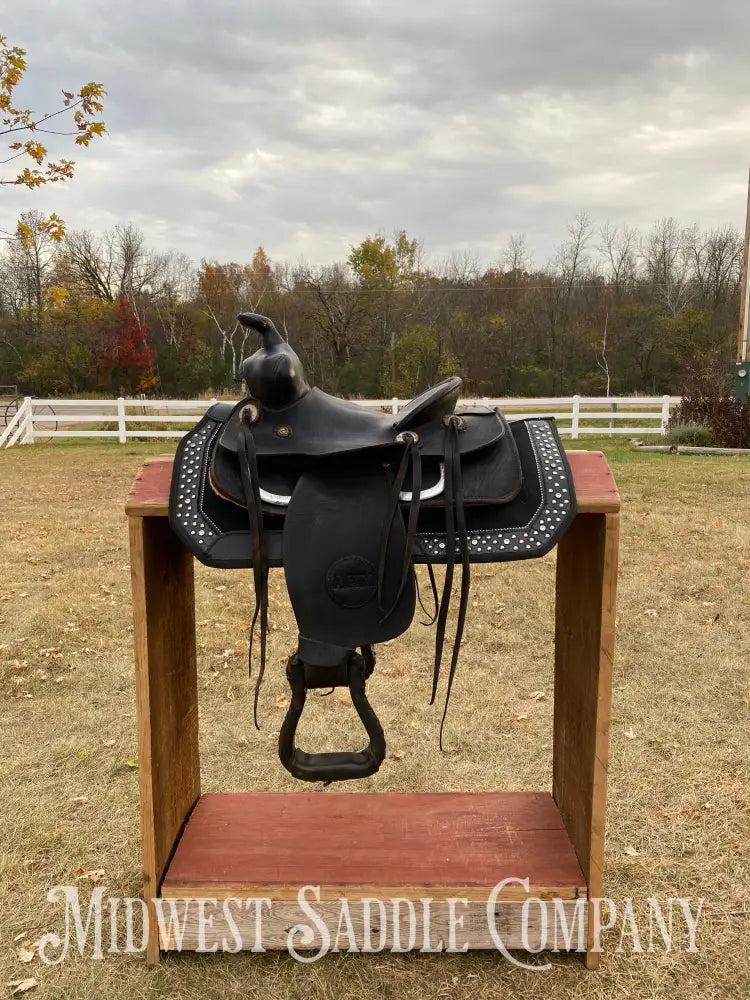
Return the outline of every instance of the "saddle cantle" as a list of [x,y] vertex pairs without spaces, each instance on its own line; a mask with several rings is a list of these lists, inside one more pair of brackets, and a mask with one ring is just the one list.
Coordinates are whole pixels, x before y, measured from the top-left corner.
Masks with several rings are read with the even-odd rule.
[[[400,636],[412,622],[417,594],[414,564],[427,564],[435,603],[436,640],[431,701],[435,700],[446,642],[447,620],[456,568],[460,564],[460,593],[440,735],[441,740],[468,604],[471,563],[507,561],[542,556],[554,546],[575,517],[575,497],[569,467],[552,417],[508,422],[498,410],[484,407],[455,413],[462,385],[461,378],[449,378],[418,395],[395,416],[369,410],[308,385],[300,359],[268,318],[247,312],[238,321],[260,334],[261,348],[242,364],[249,395],[236,405],[216,403],[177,447],[170,500],[170,524],[200,561],[212,566],[253,569],[256,600],[250,638],[259,624],[260,664],[255,690],[255,718],[266,656],[269,567],[282,566],[300,634],[298,647],[286,665],[293,698],[278,740],[283,765],[301,780],[342,780],[374,774],[385,757],[384,733],[366,697],[365,684],[376,663],[372,645]],[[357,753],[307,754],[295,745],[296,728],[309,688],[347,686],[369,737],[369,747]],[[439,597],[432,564],[445,564],[445,580]]]

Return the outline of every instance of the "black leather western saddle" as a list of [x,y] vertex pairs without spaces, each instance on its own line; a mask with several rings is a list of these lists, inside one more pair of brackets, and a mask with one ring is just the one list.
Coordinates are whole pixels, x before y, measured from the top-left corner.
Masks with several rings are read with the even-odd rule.
[[[253,704],[257,724],[258,693],[265,666],[269,567],[282,566],[300,637],[285,670],[293,694],[279,737],[279,759],[295,777],[313,782],[363,778],[376,772],[385,757],[385,734],[365,694],[365,684],[375,665],[374,644],[400,636],[412,622],[417,594],[414,564],[427,564],[435,604],[436,640],[431,701],[437,694],[456,568],[460,570],[459,606],[451,649],[441,739],[467,611],[471,564],[540,557],[554,546],[575,517],[575,496],[569,467],[552,417],[508,422],[498,410],[485,408],[454,412],[463,381],[450,377],[417,396],[395,416],[373,411],[308,386],[299,358],[266,316],[240,314],[240,323],[259,332],[262,347],[242,364],[248,396],[236,405],[217,403],[181,441],[175,458],[169,513],[172,529],[202,562],[217,567],[253,569],[255,601],[250,640],[259,624],[260,663]],[[308,689],[346,686],[370,740],[360,752],[308,753],[296,747],[295,734]],[[446,576],[439,597],[432,567],[444,563]]]

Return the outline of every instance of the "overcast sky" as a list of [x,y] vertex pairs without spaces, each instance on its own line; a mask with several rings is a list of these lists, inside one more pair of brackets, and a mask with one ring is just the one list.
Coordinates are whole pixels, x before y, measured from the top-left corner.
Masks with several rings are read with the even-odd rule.
[[259,244],[275,259],[339,260],[366,235],[404,228],[434,256],[470,249],[486,262],[497,259],[510,233],[526,232],[537,263],[543,264],[577,212],[643,228],[664,214],[708,227],[729,224],[743,228],[750,143],[750,4],[745,0],[343,0],[126,0],[20,0],[5,12],[0,32],[28,51],[29,71],[17,98],[39,110],[53,110],[60,91],[94,79],[107,86],[106,137],[79,154],[75,180],[36,192],[3,187],[4,229],[27,207],[59,212],[71,228],[103,229],[119,222],[135,221],[158,249],[179,248],[194,258],[247,261]]

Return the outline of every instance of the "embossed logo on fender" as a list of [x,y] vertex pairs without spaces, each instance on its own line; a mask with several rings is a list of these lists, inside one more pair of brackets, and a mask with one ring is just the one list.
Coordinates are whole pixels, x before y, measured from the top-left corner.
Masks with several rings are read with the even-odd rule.
[[377,578],[375,566],[360,555],[351,555],[336,560],[329,568],[326,575],[326,589],[332,600],[341,606],[347,608],[361,608],[375,597],[377,586]]

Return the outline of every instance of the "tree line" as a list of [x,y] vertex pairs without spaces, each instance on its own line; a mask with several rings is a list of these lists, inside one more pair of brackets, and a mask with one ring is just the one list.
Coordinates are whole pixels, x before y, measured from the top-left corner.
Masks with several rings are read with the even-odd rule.
[[119,225],[105,232],[69,231],[61,240],[39,213],[30,211],[0,252],[0,383],[17,383],[22,392],[37,395],[141,393],[177,397],[239,389],[235,381],[242,358],[257,348],[253,337],[235,321],[238,312],[251,309],[271,316],[302,358],[309,380],[334,393],[369,397],[408,396],[449,374],[462,374],[468,395],[507,396],[680,393],[685,371],[710,358],[728,370],[735,346],[743,239],[734,227],[706,230],[661,218],[646,232],[609,223],[597,230],[584,214],[571,223],[548,264],[535,267],[524,235],[513,236],[490,267],[468,251],[440,259],[429,256],[422,242],[403,233],[365,237],[343,261],[322,265],[271,260],[261,246],[245,262],[192,261],[180,251],[156,252],[135,225]]

